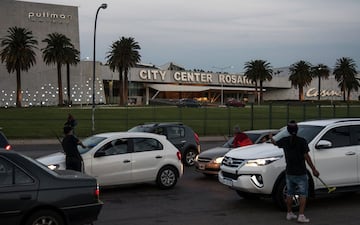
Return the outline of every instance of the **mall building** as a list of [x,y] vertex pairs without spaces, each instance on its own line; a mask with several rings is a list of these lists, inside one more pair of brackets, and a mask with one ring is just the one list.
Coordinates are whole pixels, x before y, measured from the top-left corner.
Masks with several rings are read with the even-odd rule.
[[[22,27],[32,31],[39,44],[36,50],[36,64],[27,71],[21,71],[22,87],[22,106],[49,106],[58,104],[58,90],[56,65],[47,65],[43,62],[41,50],[46,45],[42,41],[49,34],[55,32],[61,33],[69,37],[76,48],[80,50],[79,37],[79,28],[78,7],[72,6],[25,2],[12,0],[0,0],[0,38],[5,37],[9,27]],[[232,74],[189,70],[172,62],[161,66],[145,64],[138,64],[135,68],[131,68],[128,75],[129,81],[129,103],[139,105],[149,104],[153,101],[170,100],[176,100],[182,98],[194,98],[212,103],[222,104],[228,98],[233,98],[253,102],[256,97],[254,84],[247,80],[243,74]],[[69,91],[73,104],[80,105],[92,104],[93,69],[93,62],[84,60],[77,65],[71,67],[70,91],[66,87],[66,71],[64,65],[62,70],[63,94],[65,97]],[[119,74],[110,70],[108,66],[96,61],[95,82],[95,104],[118,104],[119,87]],[[274,68],[273,80],[263,83],[264,100],[298,100],[298,90],[292,87],[288,79],[289,75],[289,68]],[[16,102],[16,73],[8,74],[4,63],[0,63],[0,107],[15,106]],[[333,75],[329,79],[321,80],[321,99],[342,100],[342,94]],[[304,88],[305,100],[317,100],[318,90],[318,80],[314,79],[310,85]],[[357,100],[360,92],[351,92],[351,100]]]

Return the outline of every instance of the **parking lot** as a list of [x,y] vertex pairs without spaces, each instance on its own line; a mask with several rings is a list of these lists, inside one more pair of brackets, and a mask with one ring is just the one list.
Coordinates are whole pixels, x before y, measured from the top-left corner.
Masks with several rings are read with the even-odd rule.
[[[145,184],[120,187],[102,190],[100,196],[105,204],[95,225],[112,225],[116,224],[137,225],[157,225],[161,224],[168,225],[197,225],[201,224],[214,225],[251,224],[296,224],[296,222],[285,220],[285,213],[280,211],[273,203],[270,199],[248,200],[241,199],[234,191],[227,188],[219,183],[216,178],[209,178],[196,172],[193,167],[186,167],[184,175],[175,188],[170,190],[159,190],[155,184]],[[355,194],[341,195],[335,193],[325,198],[310,200],[305,214],[311,219],[311,224],[323,225],[352,224],[359,224],[360,216],[358,213],[360,210],[360,197],[359,193]],[[58,145],[51,144],[49,145],[36,146],[28,145],[18,145],[14,147],[21,152],[31,156],[47,154],[58,149]],[[202,143],[204,150],[218,144],[217,142]]]

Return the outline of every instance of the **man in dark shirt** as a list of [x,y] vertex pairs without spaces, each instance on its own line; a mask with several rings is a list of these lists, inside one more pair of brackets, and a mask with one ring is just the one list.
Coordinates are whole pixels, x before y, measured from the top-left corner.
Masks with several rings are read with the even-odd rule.
[[[308,179],[306,166],[305,161],[310,167],[314,176],[318,177],[319,173],[313,164],[309,154],[307,153],[310,151],[307,142],[304,138],[297,136],[298,127],[295,121],[290,121],[287,126],[287,129],[290,135],[291,136],[284,137],[276,142],[272,139],[272,135],[269,136],[273,144],[274,144],[283,149],[284,151],[286,163],[286,176],[287,196],[286,200],[287,204],[287,214],[286,219],[289,220],[298,218],[298,222],[305,223],[310,222],[310,220],[304,216],[304,212],[306,203],[306,199],[308,195]],[[299,194],[300,198],[299,216],[297,217],[292,211],[292,203],[294,194]]]
[[73,128],[69,126],[65,126],[64,128],[64,132],[65,136],[62,142],[62,146],[66,156],[66,169],[74,170],[82,172],[82,158],[77,148],[77,145],[81,145],[82,147],[86,148],[78,138],[73,135]]

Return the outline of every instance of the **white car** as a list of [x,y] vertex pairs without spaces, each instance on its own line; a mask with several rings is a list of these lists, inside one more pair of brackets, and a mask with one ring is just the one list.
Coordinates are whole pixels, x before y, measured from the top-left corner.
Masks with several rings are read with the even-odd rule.
[[[168,141],[165,136],[150,133],[136,132],[114,132],[112,133],[104,133],[95,135],[85,139],[82,143],[89,148],[78,147],[83,159],[85,173],[95,177],[101,186],[108,186],[137,183],[150,182],[155,181],[159,187],[164,189],[172,187],[176,185],[177,181],[183,174],[183,165],[181,161],[181,154],[175,146]],[[65,155],[61,151],[50,155],[39,158],[37,160],[53,169],[65,169]]]
[[[320,173],[320,178],[326,183],[328,187],[336,188],[336,192],[341,191],[355,191],[360,190],[360,118],[349,118],[347,119],[335,119],[311,121],[298,123],[298,135],[306,139],[310,149],[309,153],[317,169]],[[218,177],[219,181],[223,184],[237,191],[240,196],[245,198],[263,196],[271,196],[281,209],[285,209],[285,196],[286,192],[285,177],[285,162],[283,150],[279,148],[271,143],[266,143],[259,145],[255,145],[244,147],[238,150],[232,150],[226,154],[222,163]],[[308,170],[309,180],[309,192],[311,196],[322,193],[328,193],[329,191],[321,181],[312,175],[311,169]],[[285,126],[277,135],[273,137],[275,141],[285,136],[289,135]],[[295,201],[294,207],[298,207],[298,202]]]

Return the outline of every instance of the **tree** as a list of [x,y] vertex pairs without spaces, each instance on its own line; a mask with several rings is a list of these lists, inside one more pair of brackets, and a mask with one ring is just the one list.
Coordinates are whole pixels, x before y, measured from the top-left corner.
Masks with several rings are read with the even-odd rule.
[[36,62],[35,53],[34,49],[38,49],[37,48],[38,41],[34,39],[33,33],[25,28],[15,27],[11,27],[7,30],[8,35],[1,39],[1,47],[4,47],[0,53],[1,62],[6,64],[6,68],[9,73],[16,72],[16,81],[17,85],[16,98],[16,106],[21,107],[22,96],[21,79],[21,71],[28,71]]
[[69,105],[71,104],[71,100],[70,83],[70,65],[77,65],[79,62],[79,55],[80,53],[76,48],[72,47],[67,47],[66,50],[67,51],[65,61],[66,65],[67,79],[67,104]]
[[299,88],[299,100],[302,101],[304,100],[304,93],[303,88],[311,83],[312,79],[311,67],[312,67],[310,63],[301,60],[296,63],[292,64],[289,69],[290,71],[289,81],[291,81],[292,86],[296,87],[294,88]]
[[61,69],[62,65],[67,63],[67,60],[69,63],[76,52],[68,49],[75,49],[69,38],[62,34],[56,32],[47,35],[47,37],[41,42],[47,43],[46,47],[42,49],[43,53],[43,59],[47,65],[52,64],[56,64],[57,66],[58,92],[59,90],[58,101],[59,106],[64,104],[63,99],[63,93],[62,80]]
[[257,99],[257,83],[259,80],[260,86],[260,104],[263,100],[263,82],[266,81],[271,81],[272,79],[272,75],[273,71],[270,65],[270,63],[263,60],[251,60],[253,61],[246,62],[245,65],[244,69],[246,70],[245,72],[245,76],[251,81],[255,83],[255,94]]
[[321,93],[321,79],[328,79],[329,77],[330,72],[329,67],[323,64],[319,64],[311,68],[311,72],[312,76],[318,78],[318,101],[320,101]]
[[355,61],[352,59],[347,57],[343,57],[338,59],[337,59],[334,71],[335,79],[339,82],[339,86],[343,92],[343,99],[345,102],[346,98],[345,96],[347,91],[347,99],[349,102],[350,98],[350,93],[353,89],[357,91],[360,86],[359,78],[356,78],[357,73]]
[[118,104],[123,105],[127,103],[128,95],[128,72],[130,68],[134,66],[139,62],[141,57],[138,50],[141,49],[138,43],[131,37],[127,38],[123,37],[121,39],[114,42],[111,46],[111,50],[107,54],[106,58],[110,68],[113,71],[117,70],[119,73],[119,79],[120,83],[119,94],[120,100]]

